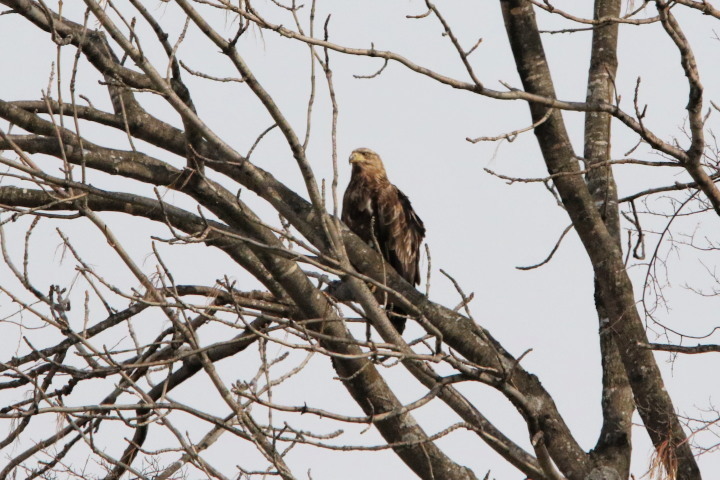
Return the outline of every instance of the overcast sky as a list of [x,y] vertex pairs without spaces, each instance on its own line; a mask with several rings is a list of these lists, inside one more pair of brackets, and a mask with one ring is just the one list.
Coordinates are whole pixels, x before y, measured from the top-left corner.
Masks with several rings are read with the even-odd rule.
[[[471,305],[474,318],[516,356],[531,348],[522,365],[540,378],[582,446],[589,451],[595,445],[600,426],[600,363],[591,267],[577,237],[571,232],[549,265],[526,273],[514,267],[535,264],[545,258],[570,220],[541,184],[508,184],[484,172],[485,167],[512,176],[541,177],[547,174],[531,131],[511,142],[470,144],[465,137],[492,136],[529,126],[529,113],[525,103],[495,101],[438,84],[391,63],[377,79],[355,79],[353,75],[370,75],[382,67],[382,60],[334,55],[330,54],[340,111],[338,141],[342,190],[349,180],[348,155],[356,147],[370,147],[382,155],[390,179],[408,195],[427,228],[427,239],[432,255],[431,299],[453,308],[460,300],[452,285],[437,270],[447,269],[475,299]],[[423,1],[372,1],[354,2],[319,0],[318,19],[331,12],[330,40],[343,45],[395,51],[440,73],[466,81],[467,74],[436,19],[406,20],[406,15],[424,13]],[[666,140],[676,137],[682,146],[687,88],[677,52],[659,24],[620,27],[620,65],[616,82],[623,109],[630,112],[637,78],[641,76],[640,102],[648,105],[646,123]],[[309,88],[307,48],[273,34],[251,29],[240,42],[240,52],[299,132],[303,134]],[[469,48],[482,36],[483,41],[471,59],[480,79],[489,87],[501,89],[500,81],[520,86],[504,31],[498,2],[437,1],[461,42]],[[691,335],[702,335],[717,325],[718,300],[697,295],[685,287],[710,288],[717,255],[685,249],[667,256],[669,308],[656,311],[658,319]],[[17,15],[0,16],[0,64],[16,66],[2,75],[2,100],[35,99],[47,86],[55,51],[46,34],[37,32]],[[258,134],[273,123],[244,84],[215,84],[189,77],[197,111],[217,133],[240,152],[246,154]],[[289,457],[298,474],[312,468],[313,479],[344,479],[415,478],[392,453],[337,453],[305,447]],[[707,355],[679,357],[669,364],[667,355],[657,355],[678,410],[694,416],[717,401],[719,360]],[[583,102],[589,58],[590,32],[543,36],[559,98]],[[315,358],[307,372],[278,392],[278,401],[302,394],[306,403],[356,415],[360,413],[332,374],[326,358]],[[212,282],[226,274],[255,289],[249,278],[228,265],[224,256],[201,247],[160,246],[179,283]],[[714,22],[695,13],[678,17],[697,54],[707,100],[715,100],[720,82],[720,45],[713,32]],[[456,433],[438,442],[455,460],[474,469],[479,478],[490,468],[497,479],[518,480],[524,477],[469,433]],[[319,77],[309,156],[319,178],[332,179],[329,106],[323,78]],[[54,222],[44,222],[32,271],[41,284],[59,283],[73,276],[71,261],[62,262]],[[275,130],[257,147],[252,160],[304,195],[302,178],[279,132]],[[527,449],[529,444],[523,421],[505,399],[486,387],[465,387],[481,411]],[[228,61],[192,26],[177,54],[188,66],[218,76],[237,76]],[[80,223],[60,225],[78,245],[95,245],[86,252],[89,259],[112,280],[134,286],[94,229]],[[164,232],[141,221],[108,214],[107,219],[138,261],[152,271],[150,238],[137,232]],[[617,167],[620,196],[688,178],[676,171]],[[719,222],[712,213],[678,220],[678,232],[717,239]],[[81,70],[79,88],[98,107],[111,110],[106,92],[86,63]],[[175,6],[155,1],[147,3],[174,39],[185,21]],[[633,473],[640,478],[647,470],[651,447],[642,427],[635,428]],[[442,407],[430,405],[416,414],[432,434],[455,421]],[[393,385],[402,385],[401,399],[409,402],[423,395],[424,389],[398,369],[384,370]],[[612,158],[619,158],[636,144],[636,138],[621,126],[615,126]],[[583,115],[564,113],[577,152],[582,153]],[[0,326],[0,349],[22,349],[18,327]],[[250,354],[220,363],[227,382],[233,381]],[[291,17],[267,1],[256,3],[276,23],[292,25]],[[240,462],[230,444],[212,449],[207,456],[215,461]],[[720,455],[710,452],[699,459],[706,477],[720,470]],[[591,2],[555,2],[582,17],[592,17]],[[165,120],[180,126],[177,115],[156,99],[146,99]],[[243,199],[275,223],[275,215],[249,192],[242,192]],[[541,29],[567,28],[569,24],[540,13]],[[98,131],[96,139],[127,149],[125,138]],[[646,269],[640,266],[630,269],[640,300]],[[350,443],[379,442],[379,436],[372,432],[347,437]],[[64,2],[65,13],[80,23],[83,16],[76,3]],[[235,26],[232,18],[212,17],[229,37]],[[110,188],[118,180],[97,174],[92,182]],[[649,216],[645,228],[660,231],[665,220]],[[641,146],[632,156],[648,160],[660,159]],[[14,309],[7,298],[0,296],[0,317]],[[69,67],[75,52],[69,46],[61,60]],[[23,228],[9,225],[8,230],[21,240]],[[647,247],[650,254],[658,237],[649,233]],[[169,192],[168,197],[180,205],[192,204]],[[162,52],[151,48],[145,53],[160,60]],[[19,261],[20,244],[9,245]],[[182,166],[182,158],[160,158]],[[138,187],[136,192],[152,196],[150,189]],[[0,268],[0,279],[9,279],[7,270]],[[640,16],[654,16],[654,6]],[[406,338],[420,331],[414,324]],[[139,142],[147,152],[158,151]],[[717,343],[717,336],[701,342]]]

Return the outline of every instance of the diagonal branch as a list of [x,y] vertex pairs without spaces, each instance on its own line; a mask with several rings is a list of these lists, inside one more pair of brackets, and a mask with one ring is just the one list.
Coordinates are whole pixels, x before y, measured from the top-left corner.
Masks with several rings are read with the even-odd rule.
[[703,155],[705,148],[704,129],[705,119],[702,114],[703,102],[703,89],[696,60],[689,42],[671,11],[672,2],[657,0],[656,4],[663,27],[675,44],[680,54],[681,65],[688,80],[689,94],[687,108],[691,135],[691,143],[686,152],[687,158],[681,162],[693,179],[709,200],[718,215],[720,215],[720,190],[718,190],[702,164]]

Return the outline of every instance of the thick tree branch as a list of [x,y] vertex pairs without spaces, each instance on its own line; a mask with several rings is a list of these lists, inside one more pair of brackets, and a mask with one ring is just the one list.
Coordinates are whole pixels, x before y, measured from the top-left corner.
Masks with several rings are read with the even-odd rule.
[[[614,469],[621,478],[628,477],[630,466],[632,416],[634,409],[632,394],[617,346],[607,323],[609,315],[605,302],[606,295],[602,292],[603,282],[594,281],[596,307],[598,314],[603,374],[603,391],[602,395],[603,423],[593,455],[598,465]],[[603,112],[587,112],[585,118],[585,136],[584,157],[588,171],[586,178],[588,187],[607,229],[619,248],[621,229],[619,215],[617,188],[611,163],[611,115]],[[621,14],[621,0],[595,0],[594,19],[599,23],[593,30],[590,66],[588,77],[587,103],[613,103],[615,94],[614,87],[618,63],[617,56],[618,24],[614,22],[603,23],[600,19],[617,17]],[[605,163],[605,167],[591,168]]]
[[[612,331],[631,385],[637,409],[657,450],[667,452],[662,462],[670,469],[677,464],[677,478],[681,480],[699,479],[699,471],[683,430],[675,414],[675,409],[664,385],[659,369],[651,352],[637,346],[647,340],[643,324],[637,312],[632,285],[625,269],[622,254],[615,239],[608,231],[585,183],[576,176],[555,177],[554,182],[592,263],[609,316],[608,328]],[[526,90],[545,96],[554,97],[554,90],[531,3],[524,0],[501,0],[506,27],[518,70]],[[577,171],[578,166],[559,113],[537,128],[536,133],[549,173]],[[547,110],[536,104],[530,104],[533,121],[541,119]],[[563,465],[558,463],[564,473],[568,474]],[[557,463],[563,459],[553,457]]]
[[[299,306],[308,318],[328,318],[323,324],[312,327],[340,341],[326,340],[322,343],[329,350],[347,358],[334,357],[334,364],[345,384],[367,414],[400,410],[401,404],[380,376],[374,366],[365,359],[351,359],[360,353],[354,342],[342,340],[352,338],[333,312],[332,308],[320,294],[309,284],[299,284],[287,280],[299,275],[307,280],[298,268],[286,268],[279,271],[284,275],[277,275],[283,261],[277,257],[268,267],[273,274],[280,278],[284,288],[293,298],[301,300]],[[390,444],[399,444],[395,451],[423,478],[433,478],[433,472],[441,471],[450,472],[448,478],[475,478],[469,471],[451,462],[434,444],[420,441],[427,436],[408,413],[376,422],[377,427]],[[201,219],[189,217],[181,211],[170,207],[158,208],[157,202],[131,195],[102,193],[98,190],[93,190],[92,206],[99,210],[113,209],[147,217],[154,216],[158,221],[179,220],[175,227],[188,233],[194,233],[204,226]],[[37,200],[46,205],[52,199],[43,192],[35,192],[34,202],[30,202],[21,189],[3,186],[0,190],[7,196],[8,203],[26,206],[38,206]],[[207,242],[224,250],[232,255],[234,245],[238,243],[233,237],[209,236]],[[403,441],[409,434],[420,442],[411,446],[404,446]]]

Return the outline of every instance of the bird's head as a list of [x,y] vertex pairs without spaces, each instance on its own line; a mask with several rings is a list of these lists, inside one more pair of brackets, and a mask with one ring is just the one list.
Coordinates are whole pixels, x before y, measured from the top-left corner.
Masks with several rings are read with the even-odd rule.
[[352,152],[349,158],[349,163],[356,169],[362,170],[367,172],[371,172],[377,175],[385,176],[385,170],[381,159],[377,153],[367,148],[358,148]]

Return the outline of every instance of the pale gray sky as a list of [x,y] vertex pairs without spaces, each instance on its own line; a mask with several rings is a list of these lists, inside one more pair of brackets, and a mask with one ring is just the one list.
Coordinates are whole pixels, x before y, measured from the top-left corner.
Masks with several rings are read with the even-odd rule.
[[[432,300],[452,307],[460,301],[453,287],[437,270],[442,267],[456,277],[466,292],[475,292],[471,313],[514,355],[533,349],[522,361],[525,368],[539,376],[584,449],[595,445],[600,426],[600,363],[590,264],[576,236],[571,231],[550,265],[525,273],[514,266],[534,264],[545,258],[569,220],[540,183],[508,185],[484,172],[485,167],[507,175],[538,177],[547,174],[531,131],[511,142],[470,144],[465,137],[490,136],[529,126],[529,112],[525,103],[494,101],[433,82],[393,63],[379,77],[363,81],[352,75],[375,73],[383,61],[332,53],[331,60],[340,110],[338,144],[341,192],[348,180],[347,156],[354,147],[371,147],[383,157],[390,179],[408,195],[427,228],[432,257]],[[344,45],[392,50],[443,74],[465,80],[467,75],[436,19],[407,20],[404,16],[425,12],[421,1],[318,1],[318,20],[331,10],[330,39]],[[646,123],[665,139],[676,137],[682,146],[687,88],[677,52],[659,24],[640,26],[621,25],[618,88],[624,110],[631,111],[636,78],[641,75],[640,102],[648,105]],[[253,28],[240,42],[241,53],[298,131],[303,134],[309,88],[307,47]],[[520,87],[503,27],[498,2],[437,2],[464,46],[484,38],[472,59],[480,79],[490,88],[501,88],[501,81]],[[36,31],[17,15],[0,16],[0,64],[19,67],[5,70],[2,82],[2,100],[35,99],[47,85],[55,51],[46,35]],[[710,288],[717,255],[686,250],[668,256],[670,280],[666,293],[670,308],[657,310],[657,318],[688,334],[701,335],[717,325],[718,300],[692,294],[685,285]],[[210,84],[187,75],[199,113],[220,136],[243,154],[272,121],[244,84]],[[314,479],[415,478],[393,453],[339,453],[299,446],[288,460],[298,473],[311,469]],[[679,357],[671,364],[665,354],[657,355],[678,410],[694,416],[715,402],[719,391],[715,375],[720,363],[712,354]],[[584,101],[590,33],[545,35],[544,40],[560,99]],[[352,414],[360,413],[334,375],[326,358],[317,357],[299,377],[278,389],[276,400],[301,397],[309,404]],[[179,283],[211,282],[225,274],[253,286],[223,255],[200,247],[160,246]],[[472,468],[480,478],[489,468],[497,479],[519,480],[524,477],[470,433],[456,432],[439,442],[455,460]],[[720,43],[714,38],[715,23],[697,13],[678,17],[696,50],[708,101],[718,96]],[[476,402],[481,411],[518,442],[529,449],[525,424],[505,399],[485,386],[461,386]],[[309,156],[319,178],[331,179],[328,102],[324,79],[318,71],[318,101],[314,111]],[[302,178],[277,129],[265,138],[253,155],[253,161],[302,193]],[[73,261],[62,262],[54,223],[46,221],[34,242],[51,246],[44,252],[38,250],[32,272],[41,284],[59,283],[72,276]],[[218,76],[237,76],[230,63],[192,26],[177,55],[191,67]],[[86,225],[60,225],[78,245],[94,245],[86,255],[112,281],[133,285],[94,229]],[[166,232],[143,221],[109,214],[107,219],[138,261],[152,271],[151,247],[145,231],[167,236]],[[687,174],[619,166],[617,171],[620,196],[654,186],[687,180]],[[718,218],[711,213],[678,221],[678,231],[718,238]],[[432,434],[457,420],[445,408],[432,404],[417,411],[417,418]],[[81,70],[79,88],[97,106],[110,110],[106,89],[96,83],[96,75],[85,65]],[[207,459],[233,465],[257,454],[250,448],[239,451],[231,439],[209,450]],[[651,447],[643,428],[635,428],[633,472],[639,479],[647,470]],[[155,1],[147,3],[175,39],[184,21],[174,5]],[[401,400],[412,401],[426,391],[399,368],[386,371],[392,385],[401,385]],[[242,366],[256,356],[255,350],[219,364],[228,383],[243,375]],[[625,127],[615,127],[614,158],[619,158],[637,142]],[[577,153],[582,153],[583,115],[564,113]],[[2,350],[20,348],[19,329],[0,325]],[[348,443],[380,443],[379,435],[348,426]],[[291,16],[264,1],[257,3],[276,24],[292,25]],[[720,455],[710,452],[698,460],[707,478],[720,469]],[[554,2],[585,18],[592,15],[590,2]],[[568,27],[568,23],[539,14],[542,29]],[[631,270],[639,300],[646,268],[639,266]],[[80,3],[64,2],[65,14],[81,22]],[[245,191],[242,198],[262,213],[271,210]],[[180,125],[176,114],[153,98],[166,120]],[[97,175],[92,183],[110,188],[118,179]],[[663,228],[663,219],[648,218],[643,225],[651,231]],[[14,310],[6,297],[0,296],[0,316]],[[641,159],[658,160],[642,146],[632,155]],[[193,382],[172,393],[179,397],[198,388]],[[74,51],[63,50],[64,67],[69,71]],[[338,425],[313,422],[315,427],[332,432]],[[118,147],[128,148],[123,135],[111,139]],[[22,239],[22,228],[10,224],[7,230]],[[235,30],[232,18],[225,18],[227,36]],[[654,249],[657,235],[648,235],[648,254]],[[220,400],[199,395],[197,401],[203,405]],[[162,52],[149,48],[149,57],[161,59]],[[167,196],[182,205],[185,200],[171,193]],[[138,192],[152,197],[152,190],[138,187]],[[162,438],[153,438],[149,446],[160,446]],[[0,268],[0,279],[10,278],[8,272]],[[96,140],[108,141],[104,129]],[[163,156],[179,166],[184,161]],[[17,256],[21,246],[9,246]],[[149,153],[158,151],[139,142]],[[718,343],[712,336],[703,343]]]

